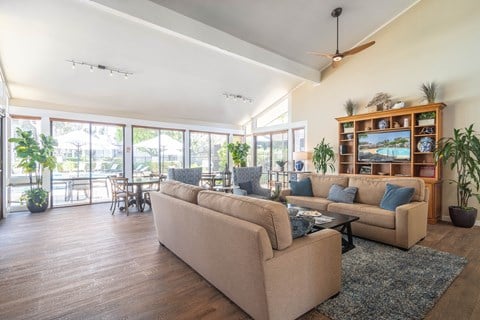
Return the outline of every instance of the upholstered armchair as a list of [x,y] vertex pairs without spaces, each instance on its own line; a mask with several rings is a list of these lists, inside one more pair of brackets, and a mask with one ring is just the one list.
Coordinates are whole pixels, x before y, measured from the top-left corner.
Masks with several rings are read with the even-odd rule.
[[184,183],[193,185],[198,186],[200,182],[202,174],[202,168],[169,168],[168,171],[168,180],[172,180],[179,181]]
[[262,166],[256,167],[233,167],[233,179],[234,185],[240,188],[233,188],[233,194],[246,195],[257,198],[263,198],[267,199],[270,198],[271,192],[268,188],[262,188],[260,185],[260,180],[262,173]]

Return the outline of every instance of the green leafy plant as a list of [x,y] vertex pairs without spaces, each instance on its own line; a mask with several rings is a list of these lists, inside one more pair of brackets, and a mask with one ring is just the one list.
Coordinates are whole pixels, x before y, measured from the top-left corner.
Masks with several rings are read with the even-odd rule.
[[57,164],[54,154],[54,148],[57,144],[55,140],[50,136],[46,136],[42,134],[39,135],[40,142],[36,139],[31,131],[24,131],[20,128],[17,128],[16,133],[16,137],[10,138],[8,141],[15,144],[15,152],[20,161],[17,167],[22,169],[24,173],[28,174],[30,188],[23,193],[21,197],[21,201],[30,201],[37,206],[43,206],[48,200],[48,192],[42,188],[42,177],[45,169],[54,170]]
[[479,137],[472,124],[468,127],[463,129],[454,129],[453,137],[447,137],[440,139],[434,152],[434,156],[436,163],[441,162],[445,164],[449,164],[450,169],[455,171],[457,178],[448,181],[456,185],[457,206],[463,209],[468,209],[468,201],[474,195],[480,203],[480,195],[474,192],[479,190],[480,184],[480,142]]
[[431,112],[427,112],[421,113],[417,116],[417,119],[420,120],[435,119],[436,115],[436,112],[432,111]]
[[429,103],[434,103],[438,93],[438,85],[434,82],[427,82],[422,84],[420,88],[422,93],[422,98],[428,102]]
[[343,123],[343,127],[346,128],[352,128],[354,124],[352,123],[354,122],[345,122],[347,123]]
[[312,157],[313,163],[317,172],[321,172],[323,174],[327,173],[327,169],[329,169],[333,172],[335,169],[334,165],[335,159],[335,154],[333,148],[330,144],[325,142],[325,138],[323,138],[321,142],[314,148]]
[[276,163],[283,171],[285,165],[287,162],[288,161],[282,160],[277,160]]
[[350,99],[349,99],[345,102],[344,107],[344,108],[348,116],[352,116],[354,113],[357,107],[357,104],[355,103]]
[[247,158],[250,147],[251,146],[246,143],[237,142],[235,143],[229,143],[227,147],[229,152],[231,153],[233,162],[235,166],[240,167],[245,167],[246,165]]

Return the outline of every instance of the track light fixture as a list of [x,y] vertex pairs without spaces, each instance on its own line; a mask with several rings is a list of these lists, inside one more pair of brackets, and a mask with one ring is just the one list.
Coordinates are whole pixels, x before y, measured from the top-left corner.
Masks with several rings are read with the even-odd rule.
[[254,100],[238,94],[227,93],[223,93],[223,95],[226,100],[230,100],[238,102],[249,103],[253,103]]
[[72,69],[75,69],[77,65],[82,65],[90,68],[90,72],[93,72],[95,68],[100,70],[109,71],[110,76],[112,76],[115,74],[123,75],[125,79],[129,79],[128,78],[129,75],[133,75],[133,73],[118,69],[105,66],[106,65],[99,65],[101,64],[96,65],[84,62],[76,61],[72,59],[73,60],[65,60],[68,62],[72,64]]

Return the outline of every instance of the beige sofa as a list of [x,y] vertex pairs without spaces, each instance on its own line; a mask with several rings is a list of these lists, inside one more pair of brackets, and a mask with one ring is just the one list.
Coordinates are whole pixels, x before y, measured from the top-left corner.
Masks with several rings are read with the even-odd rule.
[[339,292],[341,280],[341,238],[339,232],[332,230],[324,230],[292,240],[289,218],[285,207],[280,203],[212,191],[204,191],[200,188],[173,181],[162,182],[160,192],[153,192],[151,196],[154,219],[159,242],[169,249],[255,319],[294,319]]
[[[291,190],[282,190],[281,196],[286,198],[288,202],[300,206],[326,211],[358,216],[359,220],[352,224],[352,231],[355,235],[406,249],[411,247],[426,236],[427,229],[428,193],[423,180],[419,178],[412,178],[394,177],[382,178],[354,175],[336,175],[300,174],[298,179],[311,178],[313,197],[297,196],[291,195]],[[415,192],[411,202],[397,207],[395,212],[382,209],[379,205],[384,194],[387,183],[414,188]],[[331,184],[337,184],[345,187],[349,186],[358,188],[354,204],[338,203],[327,200]]]

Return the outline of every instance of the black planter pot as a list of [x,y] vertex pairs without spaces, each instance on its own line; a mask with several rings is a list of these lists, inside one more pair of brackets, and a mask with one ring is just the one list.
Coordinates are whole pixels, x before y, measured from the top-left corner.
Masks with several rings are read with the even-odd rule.
[[27,206],[28,210],[32,213],[38,213],[46,211],[46,210],[48,207],[48,194],[46,200],[41,206],[38,206],[34,203],[38,203],[40,202],[39,199],[28,199],[27,202]]
[[477,216],[477,209],[475,208],[470,208],[466,209],[456,206],[449,206],[449,214],[452,222],[456,227],[470,228],[474,226]]

